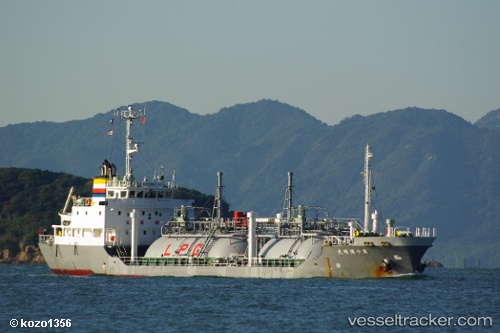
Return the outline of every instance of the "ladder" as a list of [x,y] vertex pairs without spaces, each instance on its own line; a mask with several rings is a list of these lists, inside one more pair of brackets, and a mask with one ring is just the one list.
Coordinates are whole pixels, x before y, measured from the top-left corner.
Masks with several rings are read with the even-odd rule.
[[293,254],[296,255],[296,252],[293,252],[293,250],[297,244],[301,239],[301,237],[297,237],[296,239],[291,246],[287,254],[287,258],[291,258],[292,253]]
[[119,258],[122,258],[127,257],[127,253],[125,247],[121,244],[117,244],[115,247],[117,253]]
[[213,238],[217,230],[216,228],[212,228],[209,233],[205,241],[204,245],[200,251],[199,255],[197,256],[202,257],[208,255],[208,253],[213,246],[214,245]]

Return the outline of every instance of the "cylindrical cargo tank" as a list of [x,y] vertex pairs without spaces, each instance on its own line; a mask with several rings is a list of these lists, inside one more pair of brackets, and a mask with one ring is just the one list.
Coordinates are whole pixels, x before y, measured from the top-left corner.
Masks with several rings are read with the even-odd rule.
[[144,257],[154,258],[171,257],[188,256],[190,255],[197,256],[201,250],[204,244],[205,238],[195,238],[173,237],[163,237],[156,240],[148,249]]
[[302,240],[299,246],[297,251],[296,258],[301,259],[315,258],[321,255],[323,246],[323,241],[319,239],[315,238],[307,238],[309,239]]
[[[282,258],[289,254],[290,250],[294,244],[296,240],[291,238],[280,239],[272,238],[265,244],[259,252],[259,258]],[[294,250],[292,248],[292,253]]]
[[259,252],[259,257],[268,259],[275,258],[281,258],[288,256],[300,259],[314,258],[320,255],[322,251],[322,241],[315,238],[310,238],[298,241],[298,243],[295,238],[279,239],[272,238],[266,243]]
[[228,238],[219,238],[214,240],[214,244],[211,247],[208,253],[208,257],[213,258],[228,258],[233,254],[240,253],[244,253],[248,245],[247,239],[246,235],[244,236],[235,236]]

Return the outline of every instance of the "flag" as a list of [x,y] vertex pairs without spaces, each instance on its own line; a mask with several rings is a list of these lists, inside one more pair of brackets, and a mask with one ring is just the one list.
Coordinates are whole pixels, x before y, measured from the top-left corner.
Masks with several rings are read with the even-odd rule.
[[114,135],[113,134],[113,130],[111,130],[106,133],[110,136]]

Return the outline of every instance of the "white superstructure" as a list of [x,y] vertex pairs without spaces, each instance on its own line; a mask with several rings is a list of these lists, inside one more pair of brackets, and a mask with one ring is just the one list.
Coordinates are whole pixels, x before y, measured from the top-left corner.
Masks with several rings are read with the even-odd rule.
[[73,188],[71,188],[65,207],[60,213],[61,223],[53,226],[55,235],[50,240],[55,246],[70,245],[74,247],[76,253],[81,246],[95,246],[112,248],[114,252],[136,256],[144,253],[145,249],[160,236],[161,225],[173,217],[174,209],[182,204],[190,205],[191,201],[173,199],[173,194],[177,187],[174,182],[165,182],[162,175],[150,181],[138,181],[134,178],[131,166],[131,155],[139,151],[139,144],[134,142],[131,136],[131,127],[134,119],[146,116],[144,111],[135,112],[130,105],[128,109],[116,114],[126,121],[126,140],[125,173],[123,177],[118,176],[115,165],[105,160],[100,168],[101,175],[93,179],[92,197],[75,197]]

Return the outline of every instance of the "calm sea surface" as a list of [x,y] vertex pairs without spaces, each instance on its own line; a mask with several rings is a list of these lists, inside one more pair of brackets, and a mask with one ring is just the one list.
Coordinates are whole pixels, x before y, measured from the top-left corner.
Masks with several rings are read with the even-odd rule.
[[[204,277],[188,278],[131,278],[98,276],[88,277],[70,277],[53,275],[45,265],[0,265],[0,332],[236,332],[414,332],[500,332],[500,269],[427,269],[425,277],[398,279],[368,279],[364,280],[324,279],[276,280],[213,278]],[[11,319],[16,319],[19,326],[11,328]],[[69,322],[72,326],[68,328],[54,327]],[[27,326],[41,325],[47,327],[19,327],[23,324]],[[348,320],[357,320],[353,327]]]

